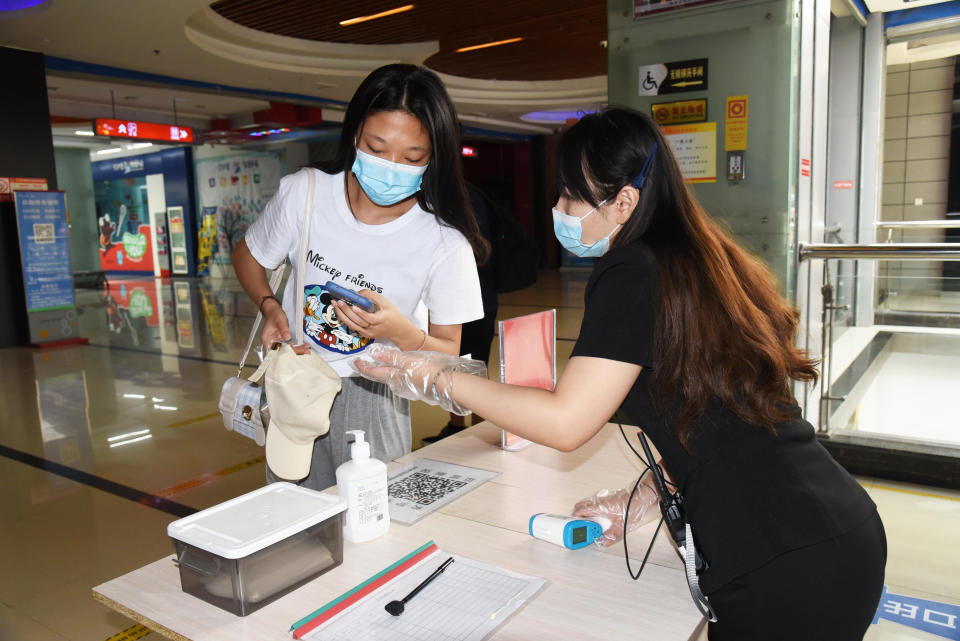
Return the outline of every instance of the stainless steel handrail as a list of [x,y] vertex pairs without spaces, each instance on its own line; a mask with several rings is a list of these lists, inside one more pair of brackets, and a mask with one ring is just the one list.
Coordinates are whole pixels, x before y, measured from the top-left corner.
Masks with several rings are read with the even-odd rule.
[[799,261],[815,258],[824,259],[870,259],[893,260],[960,260],[960,243],[905,243],[861,244],[813,244],[799,243]]
[[873,224],[878,228],[922,228],[945,229],[953,229],[960,228],[960,220],[925,220],[923,221],[878,221]]

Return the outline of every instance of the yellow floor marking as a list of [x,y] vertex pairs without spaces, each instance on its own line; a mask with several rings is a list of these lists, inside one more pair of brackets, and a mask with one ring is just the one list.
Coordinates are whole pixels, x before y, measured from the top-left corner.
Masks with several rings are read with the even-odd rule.
[[167,427],[174,428],[178,428],[187,425],[204,421],[212,418],[221,416],[220,412],[216,412],[196,417],[173,423],[172,423]]
[[248,460],[217,471],[205,473],[177,484],[152,493],[157,496],[168,499],[183,493],[187,491],[210,483],[228,475],[262,463],[266,460],[264,456],[260,456],[253,459]]
[[151,631],[143,625],[137,624],[121,632],[106,639],[106,641],[133,641],[141,638],[151,633]]
[[875,484],[874,484],[870,486],[875,489],[926,497],[955,501],[960,501],[960,497],[921,491],[904,489]]

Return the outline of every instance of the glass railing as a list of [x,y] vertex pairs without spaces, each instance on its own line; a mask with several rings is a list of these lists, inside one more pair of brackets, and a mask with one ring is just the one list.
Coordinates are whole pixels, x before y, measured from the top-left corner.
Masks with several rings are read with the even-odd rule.
[[882,243],[870,245],[802,245],[800,261],[822,261],[823,275],[821,290],[822,315],[808,320],[807,334],[819,337],[822,348],[822,376],[819,389],[819,430],[834,435],[912,444],[930,450],[960,456],[960,420],[956,406],[960,381],[960,243]]

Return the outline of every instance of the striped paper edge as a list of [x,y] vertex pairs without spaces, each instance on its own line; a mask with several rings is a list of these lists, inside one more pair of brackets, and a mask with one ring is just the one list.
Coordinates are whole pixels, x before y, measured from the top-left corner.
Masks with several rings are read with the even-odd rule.
[[425,544],[342,595],[326,604],[293,624],[291,628],[294,639],[300,639],[340,612],[344,610],[394,578],[437,550],[436,544],[431,540]]

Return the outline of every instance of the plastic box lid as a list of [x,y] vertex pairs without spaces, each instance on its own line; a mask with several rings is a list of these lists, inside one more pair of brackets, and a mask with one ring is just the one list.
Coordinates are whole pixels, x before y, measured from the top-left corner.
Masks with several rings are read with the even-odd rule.
[[172,538],[228,559],[243,558],[338,514],[346,509],[346,502],[335,494],[327,494],[279,481],[168,524],[167,533]]

